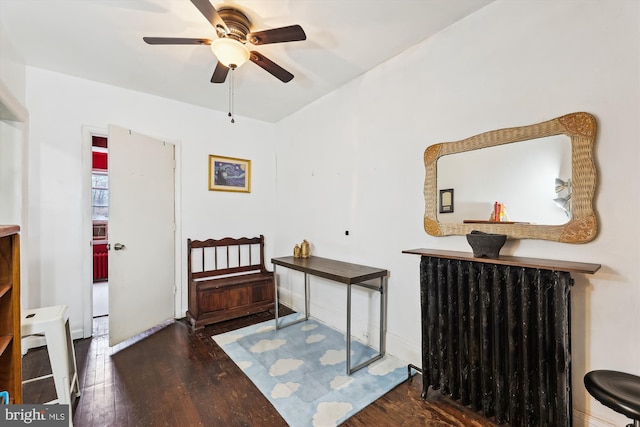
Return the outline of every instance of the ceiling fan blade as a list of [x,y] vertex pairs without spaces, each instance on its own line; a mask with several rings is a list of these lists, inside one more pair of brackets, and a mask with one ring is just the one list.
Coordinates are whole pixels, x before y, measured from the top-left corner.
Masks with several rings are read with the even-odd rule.
[[215,28],[225,34],[229,34],[230,31],[226,24],[217,11],[211,4],[209,0],[190,0],[202,14],[211,24]]
[[202,38],[181,38],[159,37],[143,37],[143,39],[147,44],[154,45],[188,45],[192,44],[199,45],[210,45],[213,40]]
[[267,44],[284,42],[299,41],[306,40],[306,34],[300,25],[289,26],[250,33],[247,36],[247,40],[251,43],[255,45]]
[[254,51],[250,51],[250,60],[274,76],[283,82],[286,83],[292,80],[294,76],[289,72],[264,56],[258,52]]
[[218,62],[211,79],[212,84],[213,83],[224,83],[226,79],[227,75],[229,71],[229,68],[222,64],[223,63]]

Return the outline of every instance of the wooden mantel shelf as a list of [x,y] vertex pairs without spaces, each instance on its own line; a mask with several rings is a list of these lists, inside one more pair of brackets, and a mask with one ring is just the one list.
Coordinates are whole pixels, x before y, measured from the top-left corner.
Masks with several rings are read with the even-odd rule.
[[522,257],[510,256],[501,256],[498,258],[475,258],[472,253],[454,251],[436,250],[420,248],[418,249],[403,250],[402,253],[453,259],[459,260],[502,265],[516,266],[541,269],[589,274],[593,274],[601,268],[600,264],[585,263],[568,261]]

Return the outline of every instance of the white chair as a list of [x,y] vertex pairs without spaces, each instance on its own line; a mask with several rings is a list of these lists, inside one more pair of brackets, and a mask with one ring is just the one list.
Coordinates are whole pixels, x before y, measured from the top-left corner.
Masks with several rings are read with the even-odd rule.
[[52,374],[24,380],[24,384],[53,377],[56,391],[57,399],[46,403],[69,404],[69,425],[72,425],[71,394],[75,393],[76,398],[81,395],[79,385],[74,346],[70,333],[68,307],[64,305],[22,310],[21,317],[21,332],[22,338],[36,335],[45,337],[49,357],[52,370]]

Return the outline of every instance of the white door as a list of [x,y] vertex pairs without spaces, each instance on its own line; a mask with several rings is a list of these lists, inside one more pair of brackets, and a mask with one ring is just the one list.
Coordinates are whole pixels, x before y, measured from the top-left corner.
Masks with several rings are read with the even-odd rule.
[[174,212],[174,145],[115,126],[109,125],[109,244],[109,321],[110,347],[174,317],[174,291],[175,287],[174,260],[175,219]]

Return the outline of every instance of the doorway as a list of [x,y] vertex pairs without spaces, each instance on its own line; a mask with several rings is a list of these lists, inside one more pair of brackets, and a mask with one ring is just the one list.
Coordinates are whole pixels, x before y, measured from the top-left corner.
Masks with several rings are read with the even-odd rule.
[[91,203],[92,211],[93,283],[93,317],[107,316],[109,312],[108,250],[109,198],[108,153],[108,141],[106,137],[93,135],[92,140],[92,192]]
[[[111,134],[113,126],[109,126],[109,130],[83,126],[83,204],[83,247],[83,295],[83,338],[92,337],[94,319],[93,308],[94,283],[93,258],[93,244],[94,238],[92,194],[93,186],[92,142],[94,135],[108,140],[107,150],[109,158],[115,154],[114,144],[118,146],[123,137],[128,138],[139,134],[128,130],[121,132],[117,138]],[[168,244],[174,247],[174,260],[170,264],[175,266],[172,280],[170,280],[172,309],[170,318],[180,317],[180,313],[184,314],[186,307],[182,307],[186,290],[186,278],[182,276],[181,213],[181,146],[179,141],[162,140],[161,145],[173,146],[174,158],[172,162],[173,174],[172,188],[175,199],[171,204],[174,217],[173,243]],[[150,310],[144,306],[153,303],[153,298],[141,298],[136,295],[139,282],[150,282],[146,280],[141,280],[122,289],[118,292],[116,284],[118,278],[111,275],[119,269],[112,266],[108,274],[109,279],[107,283],[111,298],[118,293],[137,305],[128,308],[124,313],[114,311],[115,304],[111,300],[108,310],[108,318],[110,322],[119,317],[121,322],[134,324],[139,323],[139,316],[134,314],[136,310]],[[116,258],[125,259],[137,259],[138,255],[134,253],[137,245],[127,244],[125,250],[114,251],[115,243],[134,243],[128,234],[124,237],[118,235],[114,214],[110,209],[103,231],[96,227],[96,233],[103,232],[106,242],[112,246],[107,256],[110,265]],[[136,150],[137,143],[128,140],[124,157],[139,156],[137,164],[147,167],[146,163],[155,164],[149,160],[150,152]],[[114,176],[118,175],[114,165],[121,163],[111,158],[105,168],[109,175],[107,187],[109,200],[113,205],[116,190]],[[139,213],[138,208],[131,205],[132,209],[126,222],[134,222]],[[146,248],[154,248],[155,234],[145,242]],[[142,271],[152,271],[147,267],[138,267]],[[125,276],[131,276],[135,272],[128,271]],[[121,176],[130,176],[126,173],[120,173]],[[119,238],[125,240],[119,241],[113,240]],[[152,275],[146,275],[147,280]]]

